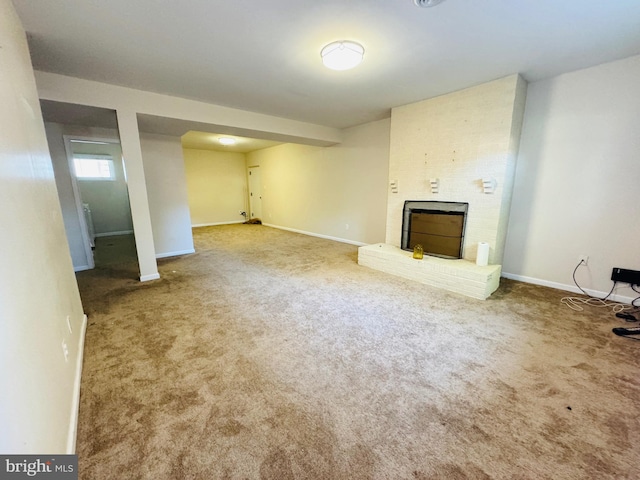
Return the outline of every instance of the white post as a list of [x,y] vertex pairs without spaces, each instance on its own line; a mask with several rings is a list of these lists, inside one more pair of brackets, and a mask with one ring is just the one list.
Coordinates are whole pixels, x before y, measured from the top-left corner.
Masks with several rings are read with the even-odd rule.
[[157,267],[151,221],[143,164],[138,124],[135,111],[116,109],[120,139],[126,172],[132,218],[140,272],[140,281],[146,281],[160,278]]

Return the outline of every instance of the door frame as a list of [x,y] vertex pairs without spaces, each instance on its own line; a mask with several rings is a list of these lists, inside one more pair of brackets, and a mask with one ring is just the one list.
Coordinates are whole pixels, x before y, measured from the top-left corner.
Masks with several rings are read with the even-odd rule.
[[95,264],[89,231],[84,212],[80,191],[75,173],[75,167],[73,158],[72,139],[89,143],[112,144],[120,144],[119,140],[114,138],[64,134],[63,137],[65,149],[76,209],[80,226],[82,239],[87,259],[88,269],[95,269]]
[[252,192],[252,170],[257,169],[258,173],[259,171],[258,178],[259,197],[260,213],[259,218],[262,220],[263,213],[262,208],[262,189],[261,180],[260,165],[252,165],[247,167],[248,187],[248,191],[249,207],[248,216],[250,220],[254,218],[253,212],[255,203],[254,202]]

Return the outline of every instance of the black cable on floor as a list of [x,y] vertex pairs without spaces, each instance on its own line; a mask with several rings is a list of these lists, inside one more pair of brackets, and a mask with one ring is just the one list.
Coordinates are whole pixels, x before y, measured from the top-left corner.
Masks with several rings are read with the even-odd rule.
[[[578,269],[584,262],[584,260],[581,260],[575,268],[572,275],[574,283],[581,292],[588,297],[591,298],[603,301],[607,300],[614,290],[617,284],[617,281],[614,281],[613,285],[609,293],[603,298],[595,297],[589,294],[584,290],[580,286],[577,281],[575,275]],[[632,305],[635,306],[633,303],[632,301]],[[638,294],[640,292],[636,291]],[[640,297],[637,298],[640,299]]]

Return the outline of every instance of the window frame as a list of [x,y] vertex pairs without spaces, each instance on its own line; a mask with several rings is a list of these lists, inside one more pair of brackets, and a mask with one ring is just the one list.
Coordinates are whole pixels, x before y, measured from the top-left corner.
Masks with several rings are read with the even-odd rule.
[[[88,154],[74,153],[72,159],[73,160],[74,174],[77,180],[82,181],[117,181],[114,161],[112,155],[100,154]],[[77,161],[88,160],[107,161],[110,176],[83,176],[78,174],[78,168]]]

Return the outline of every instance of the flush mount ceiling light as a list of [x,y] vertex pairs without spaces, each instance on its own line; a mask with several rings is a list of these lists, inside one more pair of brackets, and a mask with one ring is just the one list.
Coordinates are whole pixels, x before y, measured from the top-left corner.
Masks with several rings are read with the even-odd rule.
[[236,143],[236,140],[232,138],[228,137],[222,137],[218,139],[219,143],[226,146],[233,145]]
[[364,48],[358,43],[350,41],[336,41],[325,46],[321,51],[322,63],[327,67],[334,70],[345,70],[353,68],[359,64],[362,61],[364,53]]
[[415,5],[426,8],[435,6],[443,2],[445,0],[414,0]]

